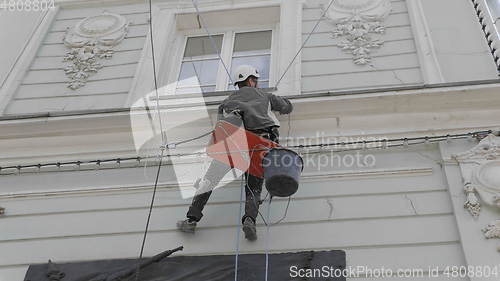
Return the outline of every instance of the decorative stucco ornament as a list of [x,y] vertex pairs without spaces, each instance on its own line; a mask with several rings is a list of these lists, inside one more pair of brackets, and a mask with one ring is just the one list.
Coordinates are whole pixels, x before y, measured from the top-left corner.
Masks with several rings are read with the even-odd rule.
[[113,47],[119,44],[125,37],[127,33],[129,22],[121,15],[104,12],[100,15],[88,17],[80,21],[73,27],[68,29],[63,40],[66,47],[70,48],[63,60],[70,63],[64,70],[70,80],[68,87],[75,90],[85,85],[90,75],[96,72],[103,67],[101,60],[111,58],[113,54]]
[[498,220],[494,222],[485,227],[483,230],[484,233],[486,238],[490,239],[493,238],[500,238],[500,220]]
[[322,9],[327,20],[332,23],[335,27],[332,33],[333,37],[341,39],[336,45],[344,51],[352,53],[355,64],[364,65],[371,62],[371,51],[375,48],[379,48],[384,44],[383,40],[374,37],[373,35],[385,33],[385,28],[382,23],[390,14],[392,7],[390,0],[337,0],[332,5],[329,10],[325,12],[326,5],[322,3]]
[[[491,134],[480,141],[480,143],[468,151],[453,156],[460,164],[466,197],[466,201],[464,207],[475,217],[479,216],[481,209],[481,202],[500,209],[500,137]],[[489,224],[483,231],[486,238],[500,238],[500,219]]]

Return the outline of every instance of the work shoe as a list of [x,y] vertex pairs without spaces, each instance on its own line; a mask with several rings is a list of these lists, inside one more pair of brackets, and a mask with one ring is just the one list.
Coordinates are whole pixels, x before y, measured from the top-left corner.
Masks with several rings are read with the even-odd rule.
[[188,219],[182,221],[178,221],[177,224],[177,226],[178,230],[179,230],[186,233],[195,233],[197,222],[193,220],[188,218]]
[[249,217],[246,217],[243,223],[243,231],[245,234],[245,238],[250,241],[255,241],[257,238],[255,222]]

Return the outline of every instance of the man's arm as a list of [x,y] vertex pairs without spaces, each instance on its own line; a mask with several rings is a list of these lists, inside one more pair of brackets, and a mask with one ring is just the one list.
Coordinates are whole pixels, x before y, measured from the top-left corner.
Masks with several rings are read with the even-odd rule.
[[293,108],[293,106],[291,102],[286,98],[281,97],[273,94],[269,94],[270,101],[271,105],[271,110],[276,111],[277,111],[281,114],[288,114],[292,112]]

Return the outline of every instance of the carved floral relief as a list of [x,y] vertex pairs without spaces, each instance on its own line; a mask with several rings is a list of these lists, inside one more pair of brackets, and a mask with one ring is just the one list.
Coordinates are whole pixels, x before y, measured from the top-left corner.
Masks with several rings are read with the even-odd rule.
[[371,54],[372,50],[381,47],[385,42],[373,35],[380,35],[385,33],[385,28],[383,22],[389,15],[392,8],[390,0],[336,0],[329,9],[325,13],[326,5],[323,3],[323,11],[327,20],[334,25],[334,29],[332,33],[333,38],[341,40],[336,45],[344,51],[352,54],[354,63],[360,65],[364,65],[370,63],[372,59]]
[[88,17],[80,21],[73,27],[68,29],[63,40],[66,47],[70,49],[66,54],[63,60],[69,64],[64,70],[67,76],[70,80],[68,84],[69,88],[75,90],[85,86],[89,77],[103,67],[103,60],[112,58],[114,52],[113,47],[119,44],[125,37],[127,33],[129,22],[121,15],[104,12],[100,15]]

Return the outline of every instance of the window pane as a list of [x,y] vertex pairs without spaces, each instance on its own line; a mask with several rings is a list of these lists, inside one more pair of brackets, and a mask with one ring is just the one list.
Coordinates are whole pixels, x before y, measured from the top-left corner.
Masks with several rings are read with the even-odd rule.
[[262,81],[264,82],[259,82],[258,85],[259,88],[268,88],[269,86],[269,82],[267,81]]
[[214,40],[217,50],[215,50],[211,41],[208,36],[196,37],[192,37],[188,38],[185,51],[184,58],[194,58],[202,56],[213,55],[217,55],[217,52],[220,52],[222,45],[223,35],[215,35],[217,36],[212,36]]
[[250,65],[256,68],[259,72],[260,76],[259,80],[269,80],[270,64],[270,55],[264,55],[264,56],[242,57],[233,58],[231,69],[234,71],[236,70],[238,66],[243,65]]
[[219,63],[220,62],[216,59],[212,60],[207,60],[188,62],[183,62],[181,68],[179,77],[178,86],[182,87],[187,86],[212,85],[216,85],[216,81]]
[[234,55],[255,54],[260,54],[264,52],[269,52],[271,48],[272,31],[260,31],[262,32],[257,32],[237,33],[235,37],[234,51]]

